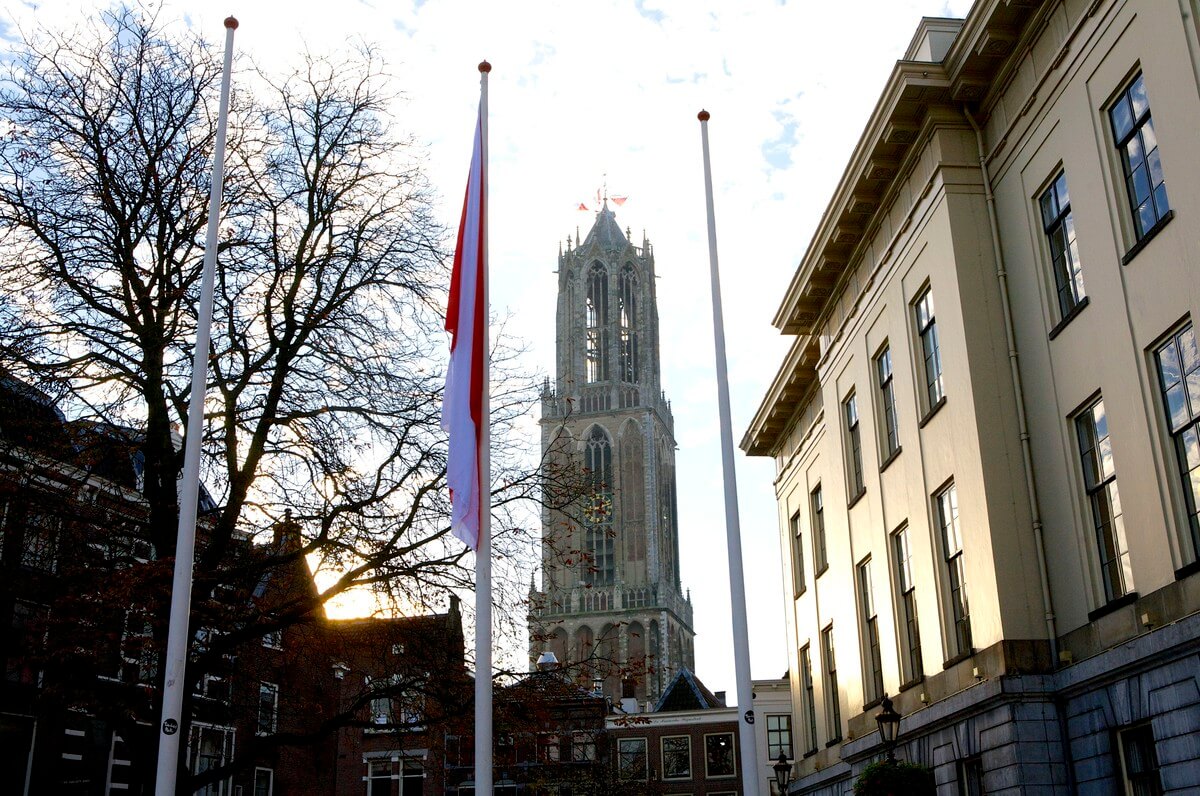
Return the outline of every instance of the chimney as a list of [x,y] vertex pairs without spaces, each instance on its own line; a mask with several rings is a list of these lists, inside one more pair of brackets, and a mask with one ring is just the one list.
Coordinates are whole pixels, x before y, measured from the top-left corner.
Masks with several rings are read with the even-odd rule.
[[719,705],[723,707],[727,706],[726,701],[726,691],[724,690],[714,692],[714,695]]

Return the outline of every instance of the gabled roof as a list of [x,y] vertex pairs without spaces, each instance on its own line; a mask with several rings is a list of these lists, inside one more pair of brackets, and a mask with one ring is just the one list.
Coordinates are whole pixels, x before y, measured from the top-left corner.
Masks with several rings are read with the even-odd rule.
[[628,240],[615,221],[615,215],[609,208],[605,199],[602,209],[597,213],[596,220],[579,249],[586,249],[590,246],[594,246],[603,250],[622,250],[630,244]]
[[718,699],[688,668],[683,667],[667,687],[654,708],[654,712],[712,709],[726,707],[723,700]]

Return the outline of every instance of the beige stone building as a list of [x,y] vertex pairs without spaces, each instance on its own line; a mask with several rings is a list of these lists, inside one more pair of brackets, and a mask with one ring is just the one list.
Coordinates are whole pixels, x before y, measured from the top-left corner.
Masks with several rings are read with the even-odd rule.
[[681,588],[675,476],[675,444],[672,412],[661,386],[654,255],[648,239],[636,247],[618,225],[606,202],[583,241],[572,240],[558,258],[557,361],[555,384],[546,384],[542,397],[542,450],[550,467],[585,474],[587,499],[572,512],[546,511],[543,517],[541,589],[531,589],[530,660],[548,648],[581,680],[602,679],[604,693],[614,701],[655,702],[682,667],[695,669],[692,604]]
[[786,554],[797,756],[791,793],[844,793],[857,772],[883,752],[873,717],[886,693],[904,717],[896,756],[932,767],[942,794],[1200,793],[1200,358],[1192,325],[1200,315],[1200,7],[1198,0],[978,0],[965,20],[925,19],[890,77],[773,322],[794,341],[741,444],[747,454],[774,457],[782,549]]

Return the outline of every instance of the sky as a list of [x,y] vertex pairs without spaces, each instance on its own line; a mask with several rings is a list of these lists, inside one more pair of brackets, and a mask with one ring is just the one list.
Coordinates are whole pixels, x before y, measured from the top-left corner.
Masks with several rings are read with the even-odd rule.
[[[224,16],[238,17],[235,48],[269,70],[285,71],[302,50],[338,51],[357,41],[377,45],[403,97],[396,107],[396,125],[423,146],[441,221],[453,230],[459,219],[479,95],[478,61],[490,61],[490,255],[493,310],[511,315],[507,330],[528,343],[526,369],[553,375],[557,246],[577,229],[585,236],[595,213],[577,210],[601,189],[629,199],[615,214],[639,246],[643,230],[655,248],[663,385],[675,418],[682,580],[694,600],[696,673],[711,689],[735,692],[705,209],[698,110],[708,109],[717,232],[735,445],[741,440],[790,342],[769,324],[896,60],[903,55],[921,16],[965,16],[972,0],[774,0],[588,0],[476,2],[465,0],[391,0],[326,2],[266,0],[164,0],[160,17],[194,28],[219,46]],[[783,677],[787,666],[782,563],[771,459],[746,457],[739,449],[736,464],[753,678]],[[0,35],[8,39],[37,25],[80,22],[108,4],[80,0],[24,1],[0,9]]]

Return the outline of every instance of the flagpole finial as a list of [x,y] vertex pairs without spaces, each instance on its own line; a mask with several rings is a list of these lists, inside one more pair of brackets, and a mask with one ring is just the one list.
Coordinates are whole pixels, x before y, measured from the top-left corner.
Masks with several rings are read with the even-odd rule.
[[478,66],[479,71],[485,74],[490,73],[491,69],[491,64],[485,60],[480,62]]
[[710,114],[705,110],[701,110],[698,114],[698,120],[702,122],[706,122],[710,119]]
[[228,16],[224,21],[224,27],[228,29],[234,30],[238,28],[239,24],[237,19],[232,16]]

